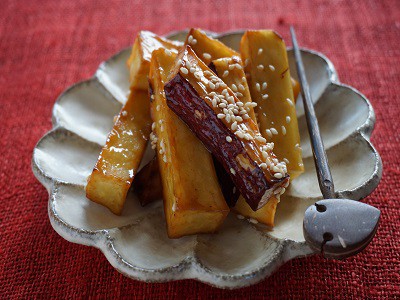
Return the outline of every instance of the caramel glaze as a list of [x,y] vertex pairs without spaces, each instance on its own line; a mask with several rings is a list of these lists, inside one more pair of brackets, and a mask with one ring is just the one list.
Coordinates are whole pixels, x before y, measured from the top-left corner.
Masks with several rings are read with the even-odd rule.
[[[166,85],[164,89],[168,106],[181,118],[203,143],[207,149],[211,152],[229,175],[237,188],[253,210],[259,209],[261,201],[272,196],[274,188],[281,185],[287,178],[277,179],[272,178],[267,181],[265,173],[261,168],[249,155],[241,141],[217,116],[214,111],[199,95],[192,85],[178,72]],[[246,167],[240,163],[238,156],[246,161]],[[231,136],[232,142],[225,141],[227,136]]]

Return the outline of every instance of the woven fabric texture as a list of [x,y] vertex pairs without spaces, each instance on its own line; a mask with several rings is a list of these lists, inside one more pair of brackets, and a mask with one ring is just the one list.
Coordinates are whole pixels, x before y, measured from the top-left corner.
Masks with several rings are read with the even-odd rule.
[[[261,1],[248,0],[244,1],[153,1],[72,1],[68,0],[16,1],[2,0],[0,4],[0,265],[0,299],[31,298],[147,298],[162,299],[183,297],[193,299],[222,298],[372,298],[391,299],[400,298],[400,151],[399,117],[400,111],[400,6],[399,0],[377,1],[373,0],[357,1],[283,1],[279,0]],[[149,284],[129,279],[115,271],[99,250],[67,242],[52,229],[47,214],[48,191],[34,178],[31,169],[32,151],[38,139],[51,128],[51,110],[57,96],[73,83],[90,77],[97,68],[99,63],[132,43],[135,34],[143,28],[161,34],[189,27],[199,27],[214,31],[223,31],[244,28],[274,28],[288,41],[290,23],[295,26],[301,45],[324,53],[332,60],[342,81],[356,88],[368,97],[375,108],[377,120],[372,141],[382,156],[384,167],[382,180],[379,187],[364,201],[382,210],[382,220],[376,237],[368,248],[358,256],[342,261],[327,260],[318,256],[296,259],[287,263],[269,278],[254,286],[232,291],[222,290],[191,280],[167,283]]]

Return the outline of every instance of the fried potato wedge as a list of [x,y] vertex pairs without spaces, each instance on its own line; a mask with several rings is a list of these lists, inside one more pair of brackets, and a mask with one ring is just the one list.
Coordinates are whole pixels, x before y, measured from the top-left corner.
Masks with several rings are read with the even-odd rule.
[[148,91],[132,90],[128,100],[120,112],[96,163],[86,185],[86,194],[87,198],[108,208],[114,213],[119,215],[122,210],[128,190],[140,164],[151,130],[150,105]]
[[134,43],[131,54],[127,62],[128,67],[130,71],[130,84],[131,88],[145,90],[147,91],[148,87],[148,81],[147,77],[149,72],[151,56],[152,52],[157,49],[162,48],[168,49],[169,51],[177,53],[179,48],[182,47],[183,43],[169,40],[165,38],[159,36],[149,31],[140,31],[137,36]]
[[300,175],[304,170],[302,159],[300,144],[300,139],[293,92],[285,43],[282,39],[276,32],[269,30],[259,30],[257,31],[247,31],[243,36],[241,42],[241,50],[242,60],[246,62],[245,72],[248,74],[250,90],[252,99],[258,104],[255,110],[260,127],[261,134],[270,142],[275,144],[275,153],[280,160],[285,160],[288,171],[292,179]]
[[165,85],[164,89],[168,105],[189,127],[223,166],[226,171],[230,174],[231,178],[252,209],[257,210],[267,203],[271,195],[282,193],[289,182],[285,164],[278,161],[272,151],[273,145],[267,144],[265,139],[260,135],[257,125],[248,115],[246,108],[254,103],[244,104],[238,100],[230,88],[198,58],[190,46],[186,46],[180,53],[174,67],[171,71],[169,77],[169,82]]
[[168,237],[175,238],[191,234],[215,232],[220,226],[229,212],[229,208],[226,203],[218,182],[211,155],[201,142],[167,105],[164,91],[164,87],[168,70],[173,66],[176,55],[163,49],[159,49],[153,52],[151,63],[149,79],[152,93],[151,113],[154,124],[154,130],[157,148],[157,154],[163,187],[164,203],[164,209],[166,218]]

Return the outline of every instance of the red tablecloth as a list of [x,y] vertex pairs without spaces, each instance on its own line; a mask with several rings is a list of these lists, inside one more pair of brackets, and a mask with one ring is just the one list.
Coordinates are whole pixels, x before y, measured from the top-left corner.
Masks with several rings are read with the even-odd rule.
[[[251,1],[167,1],[156,4],[151,1],[13,1],[1,0],[0,5],[0,248],[0,298],[84,298],[88,296],[109,297],[150,297],[159,298],[184,296],[192,298],[243,297],[309,298],[313,297],[400,298],[400,243],[400,183],[400,137],[398,129],[400,110],[400,1]],[[75,82],[90,77],[97,68],[99,63],[131,43],[137,30],[146,29],[160,34],[193,26],[215,31],[222,31],[240,28],[274,28],[289,40],[289,24],[294,24],[302,46],[323,52],[334,62],[342,82],[355,87],[369,98],[375,109],[377,121],[372,140],[382,156],[384,167],[383,178],[377,190],[364,201],[382,209],[382,220],[376,238],[362,254],[342,262],[327,260],[316,256],[289,262],[268,279],[254,286],[232,291],[220,290],[192,280],[157,284],[147,284],[126,278],[113,269],[99,250],[67,242],[53,231],[47,216],[48,195],[45,189],[34,177],[31,170],[32,149],[39,138],[51,128],[51,110],[56,97],[66,88]]]

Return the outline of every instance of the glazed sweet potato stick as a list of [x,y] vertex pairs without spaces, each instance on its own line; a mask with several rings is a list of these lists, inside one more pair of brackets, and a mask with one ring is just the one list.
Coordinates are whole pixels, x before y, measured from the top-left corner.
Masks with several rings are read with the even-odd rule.
[[189,127],[223,166],[226,171],[230,174],[231,178],[252,209],[257,210],[266,204],[272,195],[282,193],[287,185],[289,180],[285,164],[278,161],[272,150],[273,144],[267,144],[265,139],[260,135],[257,125],[249,116],[246,107],[253,106],[253,102],[246,105],[239,101],[229,87],[199,59],[190,47],[186,46],[180,53],[174,67],[169,76],[169,80],[164,89],[168,105]]
[[127,62],[128,67],[130,71],[130,84],[131,88],[139,89],[147,91],[148,89],[148,77],[152,52],[157,49],[162,48],[168,49],[172,52],[177,53],[179,48],[182,47],[183,43],[169,40],[165,38],[159,36],[149,31],[140,31],[137,36],[134,43],[131,54]]
[[221,42],[208,36],[206,33],[199,29],[192,28],[188,34],[185,42],[185,46],[189,45],[199,58],[208,66],[213,60],[226,57],[230,57],[235,56],[240,57],[240,54],[227,46]]
[[128,100],[120,112],[96,163],[86,185],[86,196],[91,200],[107,207],[115,214],[120,214],[128,191],[139,166],[151,131],[150,105],[147,91],[132,90]]
[[[231,58],[234,56],[238,57],[241,55],[239,53],[227,46],[221,42],[209,36],[203,31],[199,29],[192,28],[188,34],[185,42],[185,46],[190,45],[193,50],[200,59],[208,65],[209,65],[211,61],[222,58]],[[295,79],[291,78],[292,85],[294,94],[295,101],[300,91],[299,83]]]
[[154,124],[153,144],[156,144],[160,171],[163,188],[164,207],[167,225],[168,237],[175,238],[191,234],[215,232],[222,223],[229,211],[217,179],[211,155],[201,142],[167,105],[164,90],[166,79],[166,72],[173,66],[176,55],[161,48],[153,53],[149,77],[152,92],[151,113]]
[[287,164],[288,172],[292,179],[301,174],[304,170],[302,159],[300,144],[300,139],[296,114],[294,98],[285,43],[282,39],[276,32],[269,30],[261,30],[257,31],[247,31],[243,36],[241,42],[241,50],[242,60],[245,61],[245,71],[249,76],[249,85],[252,99],[258,104],[255,110],[260,127],[261,134],[270,142],[275,144],[275,153],[280,160],[284,160]]

